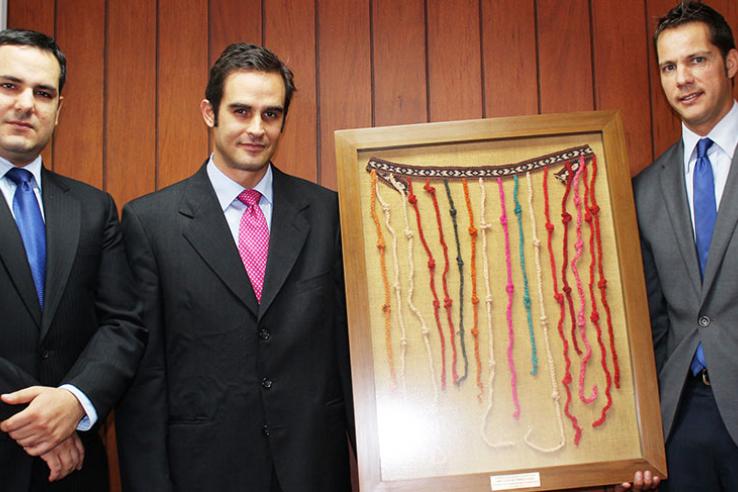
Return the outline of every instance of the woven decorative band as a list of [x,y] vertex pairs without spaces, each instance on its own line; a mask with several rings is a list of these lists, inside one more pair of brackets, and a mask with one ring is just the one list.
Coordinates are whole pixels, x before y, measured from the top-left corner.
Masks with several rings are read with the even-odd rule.
[[[584,157],[585,161],[589,162],[595,155],[590,145],[583,145],[517,163],[492,166],[454,167],[432,167],[395,163],[374,157],[370,158],[366,168],[368,172],[375,170],[379,178],[388,185],[392,186],[386,176],[393,175],[400,183],[403,191],[407,191],[407,184],[404,177],[433,179],[503,178],[532,171],[550,166],[569,163],[572,172],[576,172],[579,166],[580,157]],[[570,173],[565,165],[555,176],[561,183],[566,183]]]

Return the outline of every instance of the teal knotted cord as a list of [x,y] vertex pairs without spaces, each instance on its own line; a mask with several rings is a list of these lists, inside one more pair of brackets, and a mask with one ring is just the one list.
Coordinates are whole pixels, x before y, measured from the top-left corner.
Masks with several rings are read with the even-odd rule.
[[513,192],[514,202],[514,212],[517,219],[519,234],[519,250],[520,264],[523,277],[524,292],[523,297],[523,303],[525,308],[531,348],[531,360],[532,366],[530,374],[534,376],[538,373],[538,360],[531,305],[531,300],[528,277],[526,267],[524,247],[524,232],[522,222],[522,208],[519,199],[519,183],[518,176],[514,174],[514,188]]

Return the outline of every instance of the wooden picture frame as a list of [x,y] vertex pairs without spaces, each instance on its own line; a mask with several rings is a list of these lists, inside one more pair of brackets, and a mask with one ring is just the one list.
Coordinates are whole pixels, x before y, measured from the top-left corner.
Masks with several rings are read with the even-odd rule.
[[586,112],[436,123],[337,131],[335,136],[361,491],[435,491],[550,490],[613,484],[631,479],[635,470],[650,470],[664,478],[666,471],[653,351],[628,162],[620,115],[614,112]]

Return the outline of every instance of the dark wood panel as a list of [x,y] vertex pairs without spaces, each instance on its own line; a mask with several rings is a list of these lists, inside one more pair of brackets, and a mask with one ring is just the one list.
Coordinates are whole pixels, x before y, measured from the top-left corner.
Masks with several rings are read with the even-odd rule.
[[55,4],[55,0],[9,0],[7,7],[7,26],[10,28],[35,30],[53,36],[54,34]]
[[420,123],[428,121],[427,103],[425,6],[424,0],[407,0],[400,2],[389,0],[374,0],[373,5],[373,33],[374,125],[379,126],[415,123]]
[[209,57],[210,65],[214,62],[225,47],[231,43],[242,42],[262,45],[262,0],[210,0],[209,5],[209,20],[210,52]]
[[[9,28],[37,30],[51,36],[55,36],[55,0],[8,0],[7,11],[7,25]],[[42,153],[44,164],[48,167],[53,168],[52,153],[53,155],[53,138]],[[60,47],[64,52],[64,46]]]
[[[733,32],[734,38],[738,39],[738,2],[735,0],[708,0],[709,5],[722,14],[730,26]],[[738,86],[734,84],[734,93],[737,98],[738,96]]]
[[588,0],[569,0],[564,8],[559,0],[538,0],[537,5],[540,93],[542,113],[593,110],[592,52],[591,47],[589,4]]
[[648,29],[649,71],[651,83],[652,127],[652,138],[655,158],[657,157],[676,141],[681,136],[681,129],[680,122],[666,100],[661,85],[657,59],[653,41],[653,34],[659,17],[664,15],[676,4],[671,0],[648,0],[646,13]]
[[105,0],[59,0],[57,4],[56,39],[63,48],[68,60],[68,77],[64,92],[64,105],[61,115],[61,123],[56,132],[53,151],[54,170],[98,187],[103,187],[103,142],[104,90],[103,81],[105,61],[104,57],[105,35]]
[[593,29],[595,97],[596,109],[620,109],[623,118],[631,170],[634,174],[649,164],[653,159],[653,151],[651,141],[651,127],[648,48],[649,42],[643,0],[623,0],[616,2],[605,0],[595,0],[592,4],[592,15]]
[[[106,188],[114,196],[119,209],[128,201],[155,189],[156,150],[156,4],[146,0],[108,0],[106,37],[105,112],[106,117],[104,135],[105,148],[104,159],[104,172]],[[111,492],[117,492],[121,490],[116,441],[115,428],[111,417],[105,427],[106,441],[110,471]]]
[[156,149],[156,4],[146,0],[109,0],[108,7],[106,70],[105,180],[107,189],[115,198],[120,207],[129,200],[155,190]]
[[338,129],[365,127],[371,126],[372,122],[371,96],[370,9],[368,0],[321,0],[318,4],[318,32],[319,124],[320,157],[319,166],[319,182],[325,186],[336,189],[336,168],[333,132]]
[[539,110],[537,66],[535,0],[482,0],[482,29],[485,102],[484,113],[486,117],[536,114]]
[[478,20],[480,16],[478,0],[427,0],[428,38],[429,117],[430,121],[438,121],[480,118],[482,113],[481,39]]
[[[208,61],[208,32],[207,19],[208,7],[207,0],[191,0],[185,4],[176,0],[159,0],[159,34],[158,99],[157,103],[158,121],[158,164],[157,189],[190,176],[196,170],[207,156],[208,148],[207,130],[199,111],[199,103],[203,98],[207,81]],[[186,39],[181,34],[186,32]]]
[[313,181],[317,181],[318,169],[316,66],[316,43],[315,4],[314,0],[266,0],[264,4],[264,44],[275,53],[292,69],[297,90],[293,96],[279,149],[273,159],[276,166],[288,173]]

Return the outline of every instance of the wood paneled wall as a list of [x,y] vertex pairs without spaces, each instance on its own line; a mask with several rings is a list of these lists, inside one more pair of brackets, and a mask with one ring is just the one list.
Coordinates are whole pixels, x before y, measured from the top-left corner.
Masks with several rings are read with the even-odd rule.
[[[624,119],[632,172],[642,169],[678,137],[679,124],[662,96],[651,39],[655,22],[676,0],[320,0],[8,0],[8,26],[35,29],[54,35],[70,60],[61,121],[52,145],[44,154],[48,166],[112,192],[119,205],[192,174],[208,155],[208,134],[197,109],[206,84],[208,67],[228,43],[242,41],[267,45],[293,68],[298,88],[275,163],[282,169],[335,189],[336,179],[333,134],[335,129],[498,116],[603,109],[621,109]],[[734,28],[738,25],[738,1],[712,0]]]
[[[679,135],[679,124],[662,96],[651,41],[654,23],[676,0],[540,0],[156,0],[8,0],[8,26],[37,29],[55,35],[69,59],[69,76],[61,122],[45,160],[55,169],[109,190],[120,204],[190,175],[208,155],[208,136],[198,111],[210,65],[226,45],[237,40],[268,45],[293,68],[298,87],[276,162],[283,169],[335,189],[336,180],[333,134],[334,129],[512,115],[603,109],[621,109],[624,118],[632,172],[642,169]],[[712,4],[726,15],[733,26],[738,22],[738,4],[732,0],[712,0]]]

